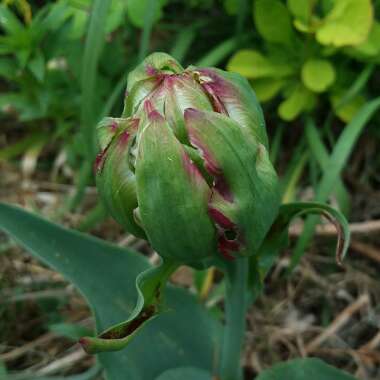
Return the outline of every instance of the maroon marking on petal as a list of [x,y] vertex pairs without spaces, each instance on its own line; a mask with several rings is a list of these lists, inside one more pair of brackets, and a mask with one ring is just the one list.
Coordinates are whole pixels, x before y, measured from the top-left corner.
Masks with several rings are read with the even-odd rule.
[[223,175],[219,175],[219,176],[215,178],[214,185],[214,189],[226,200],[230,202],[233,202],[233,195]]
[[153,76],[157,75],[158,71],[151,65],[146,65],[145,72],[146,70],[147,75],[152,76]]
[[104,164],[107,151],[110,145],[110,143],[105,149],[98,153],[96,157],[94,162],[93,169],[95,175],[99,173],[102,169]]
[[230,96],[235,94],[235,89],[233,85],[215,72],[214,70],[210,69],[199,69],[198,72],[205,76],[211,78],[211,81],[205,82],[208,86],[212,88],[214,94],[219,98],[230,97]]
[[218,244],[218,250],[222,255],[225,259],[230,260],[230,261],[235,260],[235,258],[234,256],[230,254],[229,250],[224,248],[222,245]]
[[163,74],[162,77],[164,81],[163,83],[167,90],[168,88],[169,90],[173,88],[175,84],[181,83],[180,79],[181,77],[180,75],[176,74]]
[[130,133],[127,131],[123,131],[120,135],[120,137],[119,142],[124,145],[127,144],[130,136]]
[[205,92],[209,98],[213,107],[214,111],[223,114],[228,115],[228,113],[223,103],[216,93],[214,88],[211,83],[202,83],[201,85],[205,91]]
[[204,179],[203,178],[198,168],[197,167],[189,157],[186,152],[183,152],[182,155],[183,163],[185,170],[189,175],[190,177],[200,181]]
[[163,121],[164,119],[162,115],[156,110],[152,110],[154,111],[151,111],[148,115],[149,120],[152,121]]
[[235,240],[229,240],[225,237],[227,236],[222,235],[219,239],[219,246],[223,247],[225,249],[236,252],[240,250],[241,249],[241,245],[239,241],[237,239]]
[[131,129],[136,130],[138,129],[138,126],[140,122],[140,119],[138,118],[132,118],[131,120],[130,118],[131,125]]
[[[221,176],[222,172],[214,158],[197,136],[196,132],[193,128],[189,127],[188,132],[189,138],[192,145],[199,150],[204,160],[204,164],[205,168],[211,175],[216,176]],[[185,120],[193,117],[192,115],[200,115],[202,114],[198,111],[190,109],[186,109],[185,114]]]
[[225,215],[219,210],[209,205],[208,210],[208,212],[210,216],[215,222],[217,224],[221,227],[225,229],[234,229],[236,225]]
[[148,114],[154,110],[154,107],[151,101],[149,99],[144,102],[144,109],[147,114]]
[[197,119],[201,118],[202,116],[202,112],[196,109],[192,108],[186,108],[184,112],[184,117],[186,121]]
[[[188,133],[191,144],[200,151],[202,157],[204,161],[204,166],[207,172],[214,177],[214,181],[213,186],[216,191],[226,200],[232,202],[233,200],[233,196],[228,184],[223,174],[222,170],[217,163],[215,159],[198,137],[195,130],[188,126]],[[202,113],[196,110],[190,109],[185,109],[185,121],[187,116],[187,120],[194,117],[202,116]]]
[[126,89],[124,93],[124,96],[127,97],[129,96],[129,91]]
[[116,121],[112,121],[111,125],[110,123],[110,127],[112,131],[112,132],[116,132],[116,130],[117,130],[119,126],[117,122]]

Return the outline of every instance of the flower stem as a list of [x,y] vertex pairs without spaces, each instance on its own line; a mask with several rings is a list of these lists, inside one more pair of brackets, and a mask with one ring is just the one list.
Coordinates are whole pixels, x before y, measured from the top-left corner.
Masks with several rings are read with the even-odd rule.
[[242,372],[240,362],[245,330],[245,315],[247,302],[246,298],[247,294],[248,268],[248,258],[242,258],[226,266],[226,296],[225,300],[226,318],[226,324],[224,332],[222,354],[221,369],[220,376],[222,380],[242,380]]

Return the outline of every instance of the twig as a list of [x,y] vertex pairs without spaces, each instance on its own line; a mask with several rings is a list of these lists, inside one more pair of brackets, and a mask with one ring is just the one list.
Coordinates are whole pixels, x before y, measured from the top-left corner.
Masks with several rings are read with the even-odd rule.
[[[369,234],[376,233],[380,232],[380,220],[373,220],[369,221],[355,223],[350,223],[349,227],[352,234]],[[321,236],[336,236],[336,226],[329,224],[321,224],[323,225],[318,225],[316,231],[316,235]],[[291,226],[289,232],[291,237],[297,237],[302,234],[303,230],[303,223],[298,223],[300,224],[295,224]]]
[[368,351],[375,350],[379,345],[380,347],[380,330],[373,338],[366,343],[362,345],[359,349],[359,351],[367,352]]
[[82,360],[88,356],[82,348],[79,348],[67,355],[50,363],[46,366],[40,369],[36,372],[36,375],[47,375],[52,374],[69,366],[72,367],[74,363],[75,363]]
[[[54,332],[48,332],[34,340],[12,350],[6,353],[0,355],[0,362],[5,362],[14,360],[23,355],[33,350],[37,347],[44,344],[49,342],[57,338],[62,338]],[[80,321],[73,321],[79,325],[84,326],[88,326],[92,320],[91,316],[90,318],[86,318]]]
[[5,362],[14,360],[28,352],[32,350],[36,347],[52,340],[58,336],[54,333],[49,332],[26,344],[20,347],[18,347],[9,352],[0,355],[0,362]]
[[358,298],[355,302],[351,304],[342,311],[334,320],[329,327],[323,330],[324,331],[305,346],[305,352],[309,354],[317,349],[324,342],[332,335],[333,335],[347,323],[352,316],[354,314],[369,303],[369,298],[366,293]]
[[74,293],[74,289],[72,288],[64,288],[66,289],[48,290],[44,290],[32,292],[29,292],[21,294],[8,296],[4,301],[8,303],[13,302],[17,302],[29,300],[33,300],[34,301],[42,299],[51,298],[59,298],[66,297]]
[[380,250],[379,250],[371,245],[366,243],[361,242],[356,240],[352,240],[350,244],[352,248],[361,254],[375,261],[380,264]]

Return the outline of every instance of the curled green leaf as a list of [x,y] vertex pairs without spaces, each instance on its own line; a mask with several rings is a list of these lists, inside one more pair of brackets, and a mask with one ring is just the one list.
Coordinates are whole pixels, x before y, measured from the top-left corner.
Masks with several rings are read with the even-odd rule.
[[167,281],[169,277],[179,266],[176,262],[170,261],[163,261],[156,267],[150,268],[140,274],[136,280],[136,286],[138,297],[136,305],[128,320],[111,327],[96,337],[82,337],[79,342],[87,353],[92,354],[107,351],[116,351],[125,348],[129,343],[144,326],[158,316],[162,309],[162,294]]
[[328,219],[336,227],[338,235],[336,249],[336,258],[338,265],[342,265],[342,262],[348,250],[350,239],[350,232],[348,222],[341,212],[325,204],[316,202],[295,202],[281,205],[278,215],[264,241],[259,249],[258,254],[259,258],[257,267],[253,263],[252,268],[254,271],[258,270],[260,274],[260,278],[263,280],[277,257],[281,249],[287,246],[288,242],[288,227],[293,219],[308,214],[315,214],[322,215]]

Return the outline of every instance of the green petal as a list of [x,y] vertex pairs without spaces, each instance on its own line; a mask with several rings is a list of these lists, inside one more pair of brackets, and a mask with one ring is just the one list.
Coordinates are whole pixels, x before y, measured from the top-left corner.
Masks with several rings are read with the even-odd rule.
[[145,58],[143,62],[130,72],[128,76],[128,81],[127,90],[130,91],[136,83],[154,77],[160,73],[168,73],[177,74],[183,71],[182,67],[174,58],[167,54],[161,52],[157,52],[152,54]]
[[200,79],[207,93],[212,92],[219,100],[223,105],[228,116],[239,124],[243,128],[248,129],[258,142],[262,144],[267,148],[268,146],[268,140],[265,127],[265,123],[262,110],[254,92],[248,81],[239,74],[226,72],[218,69],[197,69],[201,75]]
[[119,134],[121,130],[125,130],[128,126],[129,120],[122,118],[118,118],[106,117],[101,120],[98,124],[96,128],[98,143],[101,150],[105,150],[109,145],[114,137]]
[[161,74],[180,74],[183,70],[182,66],[172,57],[168,54],[158,52],[160,53],[154,53],[150,55],[139,65],[129,73],[127,89],[125,96],[125,100],[123,113],[123,117],[128,117],[133,115],[142,103],[142,102],[161,83]]
[[[110,118],[107,120],[111,121],[110,128],[113,128],[115,120],[117,120],[120,129],[117,134],[98,156],[95,166],[97,188],[101,197],[105,203],[112,216],[131,233],[139,237],[145,238],[145,234],[143,230],[135,221],[134,213],[138,206],[137,202],[135,176],[132,170],[130,162],[130,150],[136,131],[136,127],[137,119],[115,119]],[[103,147],[107,136],[105,132],[101,132],[100,142]],[[103,120],[100,130],[107,128]]]
[[216,251],[215,230],[207,212],[207,204],[210,194],[210,189],[198,170],[174,135],[168,124],[156,111],[152,111],[149,117],[149,123],[143,129],[139,142],[136,166],[137,189],[139,208],[141,220],[150,242],[161,256],[175,259],[188,263],[195,262],[205,258],[210,258]]
[[215,216],[216,223],[227,229],[230,220],[231,229],[237,232],[239,240],[250,254],[255,253],[276,217],[279,206],[279,199],[278,180],[275,172],[271,164],[265,147],[254,139],[246,129],[240,127],[237,123],[225,116],[214,112],[204,112],[191,109],[185,111],[185,117],[191,143],[201,151],[208,171],[213,175],[215,184],[213,197],[210,202],[210,208],[218,210]]

